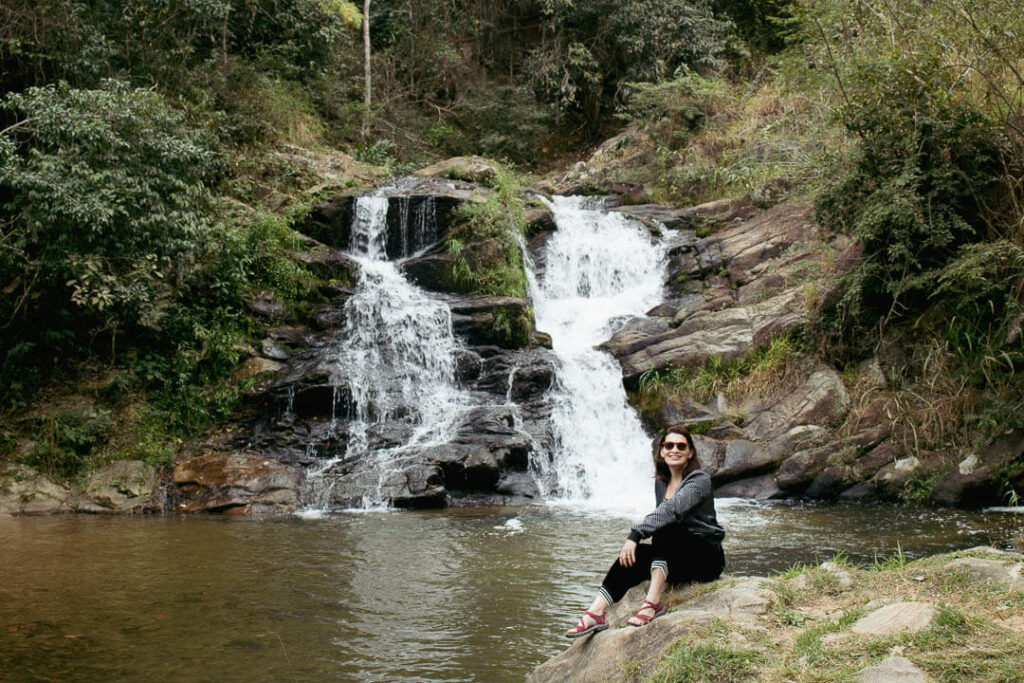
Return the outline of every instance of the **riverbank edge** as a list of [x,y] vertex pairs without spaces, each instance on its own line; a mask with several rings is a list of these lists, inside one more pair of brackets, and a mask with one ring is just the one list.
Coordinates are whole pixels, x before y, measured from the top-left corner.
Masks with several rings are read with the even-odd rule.
[[713,583],[692,585],[669,591],[665,600],[670,612],[643,628],[630,628],[625,622],[643,600],[645,585],[635,588],[609,612],[610,629],[572,642],[568,649],[534,669],[527,683],[654,680],[767,681],[904,681],[947,680],[1012,681],[1024,665],[1024,653],[1019,646],[1024,628],[1024,555],[983,546],[909,561],[900,553],[865,567],[853,567],[841,554],[822,564],[800,565],[771,577],[725,577]]

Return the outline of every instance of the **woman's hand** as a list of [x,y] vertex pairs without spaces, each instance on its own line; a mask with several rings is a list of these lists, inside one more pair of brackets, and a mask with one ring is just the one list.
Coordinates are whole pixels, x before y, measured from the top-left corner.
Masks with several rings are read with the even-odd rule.
[[637,543],[632,540],[627,540],[620,552],[619,559],[619,564],[624,567],[631,567],[636,561],[635,550],[636,552]]

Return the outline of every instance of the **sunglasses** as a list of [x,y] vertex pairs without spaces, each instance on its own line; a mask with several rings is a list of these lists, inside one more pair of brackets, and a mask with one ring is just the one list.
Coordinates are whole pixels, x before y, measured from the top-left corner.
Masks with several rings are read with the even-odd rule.
[[689,443],[685,442],[662,442],[662,448],[666,450],[674,450],[685,451],[689,449]]

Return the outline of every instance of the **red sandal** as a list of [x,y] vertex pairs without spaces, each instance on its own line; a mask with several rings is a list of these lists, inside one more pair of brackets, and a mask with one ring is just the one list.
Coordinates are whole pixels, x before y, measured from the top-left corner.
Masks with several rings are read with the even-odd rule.
[[[656,604],[646,599],[642,606],[633,617],[643,623],[638,623],[629,622],[631,626],[638,627],[645,626],[655,619],[666,613],[666,607],[660,602]],[[653,609],[654,613],[651,617],[640,613],[647,609]]]
[[565,636],[569,638],[577,638],[587,634],[605,630],[608,626],[604,615],[598,615],[586,610],[584,615],[589,616],[595,620],[595,623],[587,627],[582,616],[578,625],[566,632]]

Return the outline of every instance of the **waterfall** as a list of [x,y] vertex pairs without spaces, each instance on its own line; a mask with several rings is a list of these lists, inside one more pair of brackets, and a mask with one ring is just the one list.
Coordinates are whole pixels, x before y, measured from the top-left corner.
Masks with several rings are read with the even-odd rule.
[[[388,504],[384,488],[403,462],[404,450],[445,442],[469,401],[455,383],[455,358],[459,347],[453,332],[449,307],[406,280],[386,253],[388,197],[381,195],[357,197],[348,253],[358,263],[361,272],[357,289],[344,305],[344,327],[331,355],[332,384],[348,387],[351,396],[345,461],[364,456],[376,471],[376,487],[371,480],[362,506],[377,507]],[[403,256],[417,248],[416,239],[428,233],[428,223],[435,220],[433,201],[421,204],[412,222],[416,235],[410,246],[407,230],[409,203],[399,199]],[[329,507],[330,481],[324,477],[339,460],[328,461],[318,472],[311,475],[312,506],[323,509]]]
[[650,442],[634,410],[627,404],[620,366],[611,356],[593,347],[607,340],[622,320],[640,314],[660,302],[666,266],[664,252],[642,225],[616,213],[605,213],[596,201],[579,197],[555,197],[550,203],[557,228],[544,250],[544,270],[538,279],[530,267],[529,278],[538,328],[551,334],[558,367],[556,386],[552,389],[554,447],[550,463],[541,459],[533,464],[542,481],[552,482],[548,500],[570,502],[577,506],[634,512],[651,508],[653,486]]

